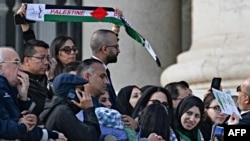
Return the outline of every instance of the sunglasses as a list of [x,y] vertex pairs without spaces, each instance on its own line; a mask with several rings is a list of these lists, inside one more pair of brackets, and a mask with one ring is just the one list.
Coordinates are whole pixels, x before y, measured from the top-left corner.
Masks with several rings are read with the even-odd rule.
[[154,99],[156,100],[150,100],[148,101],[152,101],[153,104],[161,104],[167,107],[168,109],[169,106],[167,102],[159,102],[161,101]]
[[60,50],[65,52],[65,53],[69,55],[71,52],[72,50],[76,55],[78,52],[78,48],[75,46],[65,46],[60,49]]

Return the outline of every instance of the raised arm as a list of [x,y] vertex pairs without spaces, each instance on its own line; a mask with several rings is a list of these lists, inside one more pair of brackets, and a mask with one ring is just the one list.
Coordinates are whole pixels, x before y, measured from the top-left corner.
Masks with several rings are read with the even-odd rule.
[[[30,26],[28,22],[23,22],[25,23],[21,24],[21,28],[23,32],[23,38],[24,42],[28,42],[27,41],[32,39],[36,39],[34,32],[31,28],[30,30]],[[25,17],[26,9],[26,4],[24,3],[22,3],[20,8],[18,10],[16,14],[21,16],[23,18]]]
[[[120,30],[120,26],[118,25],[113,25],[112,29],[111,30],[117,34],[119,34]],[[117,12],[118,16],[123,16],[123,12],[119,9],[118,8],[114,8],[116,14]]]

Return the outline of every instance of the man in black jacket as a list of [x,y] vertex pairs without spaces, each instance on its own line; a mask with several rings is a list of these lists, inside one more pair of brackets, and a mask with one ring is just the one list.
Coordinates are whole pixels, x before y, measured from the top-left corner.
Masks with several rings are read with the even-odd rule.
[[48,70],[50,63],[49,50],[48,52],[49,46],[49,45],[43,41],[39,40],[28,40],[24,45],[24,51],[23,55],[22,60],[23,63],[22,68],[25,73],[29,75],[30,87],[29,85],[28,92],[28,97],[36,103],[36,105],[32,113],[38,116],[39,116],[42,111],[43,111],[45,101],[48,97],[49,99],[52,97],[52,93],[47,87],[47,80],[46,71]]
[[[98,141],[100,136],[100,129],[97,117],[96,118],[95,111],[90,94],[76,87],[83,87],[84,84],[88,83],[88,81],[74,74],[62,73],[55,77],[53,81],[53,85],[54,95],[51,101],[46,102],[44,111],[41,113],[40,118],[44,123],[46,128],[52,130],[56,130],[65,134],[69,141]],[[76,118],[75,114],[79,112],[80,110],[84,110],[84,122],[80,121]]]

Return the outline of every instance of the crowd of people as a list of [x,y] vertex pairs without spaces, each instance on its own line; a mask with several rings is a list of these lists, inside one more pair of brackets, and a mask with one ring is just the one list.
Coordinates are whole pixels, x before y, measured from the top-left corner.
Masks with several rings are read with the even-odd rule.
[[[44,41],[36,39],[35,35],[28,23],[21,24],[24,36],[24,51],[21,57],[12,47],[0,47],[0,136],[0,140],[41,141],[47,141],[51,139],[58,141],[81,141],[85,140],[90,141],[209,141],[214,140],[219,141],[223,141],[223,136],[218,136],[211,138],[212,130],[213,125],[250,125],[250,78],[246,78],[237,88],[238,94],[235,101],[242,118],[240,118],[234,114],[230,115],[223,113],[210,87],[202,99],[194,95],[188,84],[185,80],[177,82],[168,83],[164,87],[155,85],[146,85],[139,88],[139,84],[132,84],[123,87],[116,93],[111,80],[111,75],[108,68],[108,64],[117,62],[120,51],[118,42],[119,26],[115,25],[111,30],[105,29],[98,29],[91,35],[90,46],[92,53],[88,59],[80,60],[76,60],[76,56],[78,52],[77,46],[72,38],[65,35],[62,35],[55,38],[50,45]],[[25,16],[25,3],[21,7],[16,13]],[[119,9],[115,9],[118,14],[123,15]],[[30,105],[35,104],[34,108]]]

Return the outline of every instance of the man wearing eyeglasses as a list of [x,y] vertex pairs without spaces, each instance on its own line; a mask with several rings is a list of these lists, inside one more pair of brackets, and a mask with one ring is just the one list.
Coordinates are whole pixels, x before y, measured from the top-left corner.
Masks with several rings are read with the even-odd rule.
[[50,66],[50,69],[55,69],[54,65],[50,65],[50,61],[54,60],[50,60],[49,53],[49,45],[43,41],[33,39],[35,40],[30,40],[25,43],[24,46],[24,51],[22,61],[23,63],[22,68],[25,73],[29,75],[30,87],[29,85],[28,91],[28,95],[36,104],[35,109],[31,112],[38,116],[43,111],[45,100],[52,97],[52,92],[49,91],[47,87],[47,79],[46,72]]
[[49,131],[47,129],[43,129],[36,126],[37,122],[37,117],[33,114],[28,113],[26,112],[22,112],[23,115],[21,115],[20,111],[27,110],[30,105],[30,101],[27,96],[29,84],[29,80],[28,75],[21,71],[20,70],[20,58],[16,51],[12,48],[8,47],[0,47],[0,140],[4,139],[7,140],[13,140],[18,139],[22,141],[27,141],[27,140],[31,141],[38,140],[44,141],[50,139],[48,138],[54,139],[67,140],[63,134]]
[[116,109],[116,93],[114,88],[112,84],[111,78],[109,70],[107,66],[110,63],[116,63],[117,61],[117,56],[119,55],[120,51],[118,42],[119,40],[116,33],[110,30],[102,29],[96,31],[92,34],[90,44],[93,56],[91,57],[98,60],[102,62],[106,70],[107,76],[109,83],[107,84],[109,92],[110,98],[110,102],[112,103],[112,107],[110,108]]

